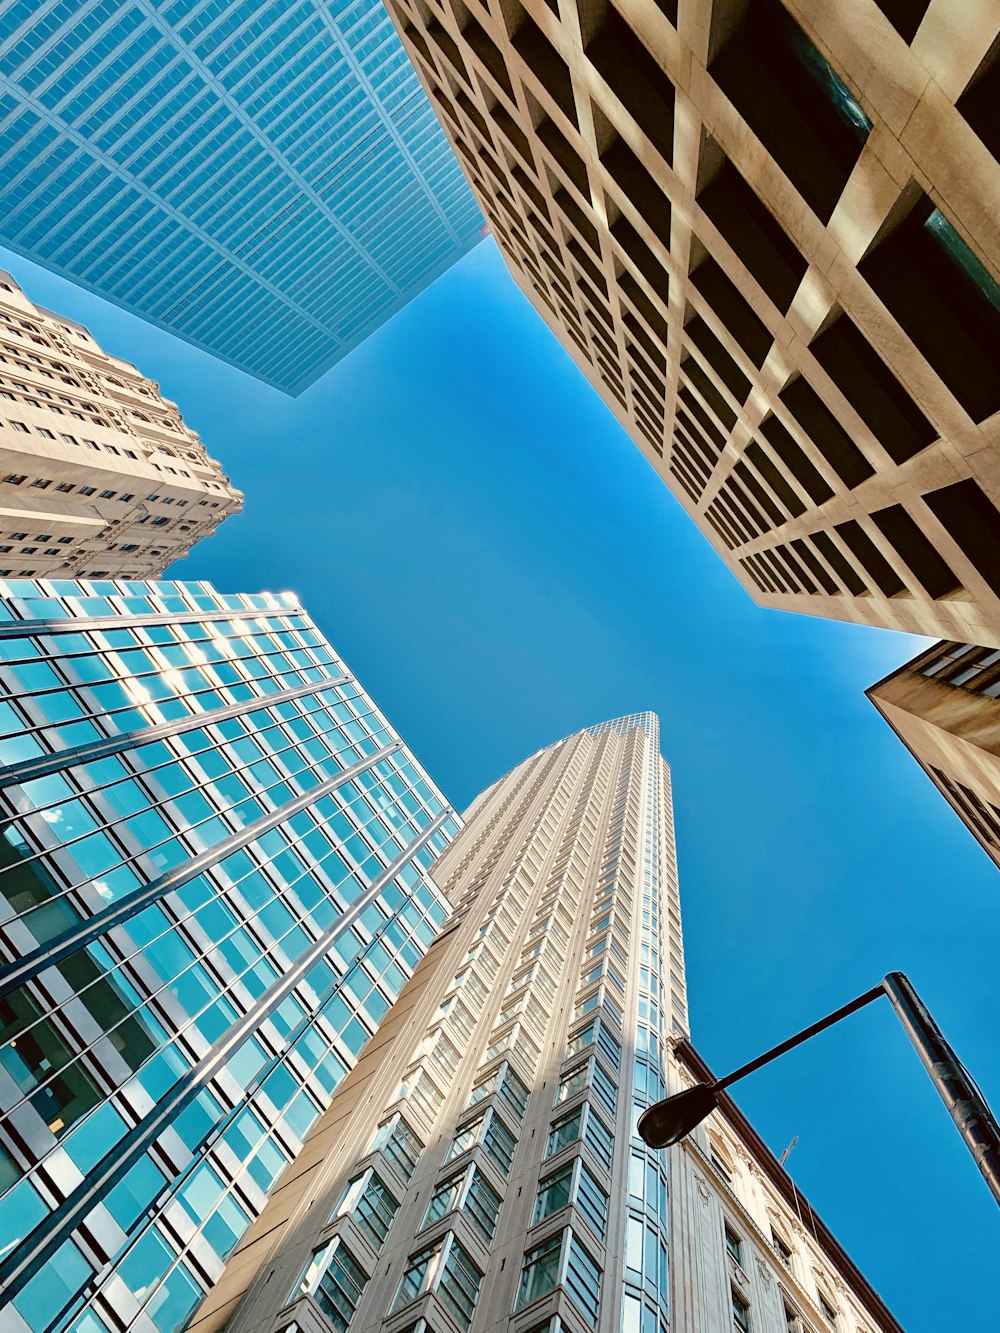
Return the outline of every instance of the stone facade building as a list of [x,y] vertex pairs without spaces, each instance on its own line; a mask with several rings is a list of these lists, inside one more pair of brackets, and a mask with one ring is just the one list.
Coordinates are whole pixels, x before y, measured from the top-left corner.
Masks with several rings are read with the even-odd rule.
[[730,568],[760,604],[1000,647],[1000,384],[994,351],[1000,343],[1000,178],[998,16],[989,0],[575,0],[389,0],[389,8],[517,282]]
[[242,507],[243,497],[180,416],[177,406],[161,396],[158,386],[129,363],[102,351],[84,327],[32,304],[9,274],[0,271],[0,578],[156,577]]
[[392,1008],[190,1325],[192,1333],[582,1333],[748,1333],[900,1333],[896,1323],[728,1098],[692,1139],[667,1154],[649,1150],[635,1134],[636,1118],[652,1101],[708,1075],[688,1039],[684,964],[668,770],[659,753],[657,718],[641,713],[590,728],[531,756],[477,799],[433,873],[456,908]]
[[989,855],[1000,867],[1000,651],[963,643],[940,642],[868,689],[869,698]]

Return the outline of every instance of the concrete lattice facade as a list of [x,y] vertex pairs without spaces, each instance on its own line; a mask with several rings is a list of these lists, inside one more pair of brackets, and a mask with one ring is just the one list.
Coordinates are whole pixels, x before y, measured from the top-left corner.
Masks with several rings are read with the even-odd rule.
[[292,594],[220,594],[207,583],[0,582],[0,1132],[0,1328],[11,1333],[177,1333],[225,1267],[226,1260],[452,910],[428,871],[460,825],[453,811]]
[[993,860],[1000,866],[1000,651],[962,643],[942,642],[920,655],[866,691],[870,699]]
[[242,507],[243,497],[180,416],[176,405],[162,397],[157,386],[129,363],[102,351],[84,327],[32,304],[9,274],[0,271],[0,577],[110,577],[133,578],[156,577]]
[[996,6],[985,0],[615,0],[388,0],[405,41],[520,286],[730,567],[760,604],[1000,647],[1000,385],[994,352],[1000,340],[1000,149],[995,108],[1000,94]]
[[897,1326],[730,1102],[671,1155],[649,1151],[633,1131],[642,1108],[707,1074],[688,1042],[683,955],[668,770],[659,754],[656,717],[642,713],[583,731],[532,756],[481,796],[433,873],[457,907],[201,1309],[190,1324],[194,1333],[577,1333],[712,1333],[753,1327],[754,1333],[897,1330]]

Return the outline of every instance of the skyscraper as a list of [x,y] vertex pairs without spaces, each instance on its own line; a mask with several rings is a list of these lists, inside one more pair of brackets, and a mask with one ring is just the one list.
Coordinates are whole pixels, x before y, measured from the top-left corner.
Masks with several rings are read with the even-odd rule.
[[989,855],[1000,867],[1000,651],[962,643],[940,642],[868,689],[869,698]]
[[387,1],[518,284],[747,590],[763,605],[1000,647],[1000,384],[993,350],[1000,342],[1000,154],[996,110],[1000,81],[995,7],[972,7],[959,22],[946,0],[831,0],[816,6],[784,0],[569,0],[457,0],[431,9],[416,0]]
[[242,507],[242,497],[170,401],[132,365],[101,350],[85,327],[32,304],[10,275],[0,270],[0,577],[156,577]]
[[290,594],[222,595],[205,583],[0,582],[1,683],[0,858],[0,1276],[4,1333],[103,1333],[178,1329],[221,1271],[226,1259],[451,910],[428,870],[458,828],[456,818],[403,743]]
[[185,0],[169,5],[131,5],[115,0],[73,0],[45,5],[15,0],[0,21],[0,242],[289,393],[299,393],[481,239],[482,217],[379,0]]
[[659,753],[657,719],[642,713],[587,729],[530,757],[481,796],[433,871],[456,910],[431,948],[190,1325],[192,1333],[439,1333],[666,1333],[893,1331],[899,1327],[731,1102],[670,1155],[649,1151],[635,1133],[636,1116],[659,1097],[708,1076],[688,1037],[684,965],[668,770]]

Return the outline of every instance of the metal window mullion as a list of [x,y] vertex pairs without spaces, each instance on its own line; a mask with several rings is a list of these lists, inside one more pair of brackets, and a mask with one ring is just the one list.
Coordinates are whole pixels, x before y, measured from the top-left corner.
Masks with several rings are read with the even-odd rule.
[[231,853],[242,848],[331,793],[364,769],[400,750],[401,742],[396,741],[369,756],[313,790],[248,825],[238,834],[191,858],[183,865],[123,897],[117,903],[49,941],[5,969],[6,974],[0,980],[0,998],[29,979],[100,937],[113,926],[122,924],[144,908],[218,863]]
[[[108,654],[122,655],[137,652],[145,653],[158,652],[165,656],[164,649],[177,648],[181,650],[203,644],[210,645],[218,656],[203,662],[190,661],[181,666],[169,663],[162,667],[152,666],[139,672],[128,672],[125,678],[136,679],[166,670],[182,671],[224,664],[234,665],[242,660],[269,658],[277,655],[308,651],[303,648],[274,647],[246,655],[224,650],[222,644],[247,643],[248,639],[242,636],[218,636],[206,632],[203,636],[175,639],[171,644],[147,643],[137,639],[133,644],[125,646],[104,646],[95,642],[84,649],[74,649],[67,652],[38,650],[48,642],[44,638],[34,651],[22,656],[9,656],[5,654],[0,658],[0,664],[11,671],[22,665],[44,664],[49,666],[62,661],[72,664],[79,660],[97,659],[105,664]],[[79,684],[104,684],[120,681],[123,677],[109,674],[106,681],[89,681],[85,679]],[[309,662],[309,666],[332,665],[329,663]],[[295,670],[307,669],[294,663]],[[26,640],[40,636],[25,635]],[[85,634],[85,627],[78,632]],[[7,624],[18,622],[1,622]]]
[[[134,817],[157,810],[166,803],[162,801],[126,815],[120,816],[109,823],[99,824],[93,829],[75,836],[67,841],[56,846],[34,851],[10,869],[15,869],[47,857],[51,858],[96,833],[115,833],[111,843],[120,851],[121,859],[113,865],[108,867],[97,876],[86,876],[82,879],[74,880],[61,889],[59,893],[25,911],[11,915],[0,922],[0,926],[8,925],[12,922],[29,917],[32,911],[68,898],[70,894],[79,890],[102,875],[108,874],[135,863],[138,858],[175,842],[187,852],[189,857],[204,855],[213,849],[209,848],[202,852],[190,852],[179,839],[186,830],[174,829],[169,836],[136,853],[123,851],[120,846],[121,840],[117,832],[117,826]],[[313,767],[300,770],[283,777],[279,774],[278,781],[275,786],[299,780],[303,774],[315,772],[315,766],[326,761],[313,761]],[[243,762],[227,776],[237,776],[245,770],[268,756],[262,756],[261,758]],[[196,830],[203,824],[214,818],[219,818],[222,812],[217,810],[196,823],[188,826],[189,830]],[[274,788],[265,788],[259,793],[249,792],[247,799],[255,799],[270,792]],[[78,793],[75,799],[86,798],[100,793],[99,787],[92,792],[88,791]],[[28,831],[37,842],[37,833],[29,826],[17,829],[22,835]],[[9,825],[13,826],[29,817],[22,814],[11,818]],[[64,879],[69,879],[66,871],[55,860],[54,865]],[[377,817],[376,811],[372,819],[367,820],[357,829],[367,828]],[[242,830],[233,830],[226,836],[230,838],[238,835]],[[267,817],[274,812],[267,812],[257,817],[258,821]],[[3,872],[0,870],[0,892],[3,887]],[[302,842],[301,837],[296,837],[295,846]],[[290,744],[286,749],[295,750],[295,744]],[[141,781],[141,774],[134,775]],[[190,793],[185,791],[179,795],[185,795]],[[199,789],[193,786],[189,791]],[[167,797],[168,802],[175,797]],[[243,825],[244,829],[250,825]]]
[[[55,619],[26,619],[0,622],[0,639],[10,639],[25,636],[84,632],[98,630],[128,629],[146,625],[166,625],[205,622],[247,621],[258,618],[277,619],[304,615],[301,606],[292,607],[257,609],[242,608],[234,610],[222,609],[176,612],[127,613],[90,616],[71,616]],[[227,638],[239,636],[222,635]]]
[[[385,887],[412,860],[449,817],[444,810],[398,858],[377,877],[341,918],[299,961],[262,996],[254,1011],[240,1021],[158,1102],[155,1111],[127,1133],[123,1141],[92,1170],[82,1184],[64,1200],[20,1247],[0,1264],[0,1280],[5,1286],[8,1299],[18,1294],[114,1185],[124,1178],[134,1163],[224,1066],[234,1053],[283,1002]],[[267,1063],[275,1068],[281,1057]]]
[[[145,1007],[195,965],[199,963],[213,968],[215,966],[207,963],[208,951],[216,949],[243,928],[252,932],[256,925],[256,920],[272,903],[266,903],[261,907],[240,918],[232,930],[217,940],[211,941],[206,952],[184,929],[188,922],[196,918],[200,908],[186,910],[184,915],[176,917],[168,923],[167,928],[130,954],[119,959],[111,969],[101,974],[80,991],[75,993],[47,1014],[42,1014],[25,1032],[54,1014],[61,1013],[65,1005],[81,998],[85,991],[113,977],[113,973],[127,969],[130,964],[134,967],[136,959],[141,959],[148,945],[171,934],[180,929],[191,942],[195,957],[170,979],[159,978],[157,985],[151,989],[147,988],[147,993],[141,1003],[133,1007],[121,1022],[137,1015]],[[266,957],[268,949],[276,945],[280,946],[288,933],[297,927],[305,929],[308,913],[305,917],[299,917],[285,935],[266,941],[256,941],[260,950],[260,957],[256,962],[248,963],[242,972],[233,972],[232,981],[223,984],[223,989],[217,998],[225,998],[226,992],[231,989],[233,984],[242,982],[244,976]],[[197,1014],[190,1016],[183,1026],[176,1031],[182,1035],[203,1011],[199,1010]],[[275,886],[272,901],[283,902],[283,890]],[[241,881],[237,881],[233,886],[238,891]],[[51,1078],[61,1071],[50,1071]],[[85,1047],[80,1053],[85,1053],[92,1047]],[[337,848],[331,848],[331,853],[337,853]],[[294,884],[286,887],[294,888]]]
[[451,1252],[455,1242],[454,1232],[449,1230],[443,1234],[441,1246],[436,1255],[437,1262],[434,1266],[433,1276],[427,1282],[424,1290],[429,1293],[436,1294],[440,1287]]
[[[148,805],[97,824],[93,829],[87,830],[53,846],[44,846],[8,869],[16,869],[35,861],[66,850],[96,833],[114,832],[119,826],[136,817],[161,810],[165,804],[202,790],[206,784],[193,782],[186,790],[159,799],[148,795]],[[153,852],[178,839],[182,834],[196,830],[211,819],[221,817],[225,812],[216,808],[212,813],[192,824],[172,830],[168,836],[135,852],[122,852],[122,860],[100,873],[106,874]],[[11,827],[18,826],[31,817],[57,808],[67,800],[81,800],[88,809],[93,798],[101,796],[105,788],[79,789],[69,797],[13,815],[1,822]],[[315,772],[318,766],[331,760],[310,760],[309,765],[281,774],[271,786],[262,788],[259,792],[249,791],[245,799],[258,799],[269,794],[276,786],[299,780],[303,775]],[[239,761],[225,777],[239,776],[255,764],[291,752],[298,753],[299,747],[296,742],[289,742],[286,746],[255,759]],[[75,880],[56,897],[64,896],[68,892],[92,881],[92,876],[79,880]],[[140,772],[117,781],[137,781],[141,784],[145,775]],[[21,833],[30,832],[37,842],[37,834],[30,824],[17,830]],[[184,761],[175,758],[158,767],[172,766]],[[221,748],[220,746],[208,746],[202,753]],[[2,889],[4,871],[0,870],[0,889]],[[210,778],[208,784],[214,784],[216,778]],[[150,775],[157,770],[149,770]]]

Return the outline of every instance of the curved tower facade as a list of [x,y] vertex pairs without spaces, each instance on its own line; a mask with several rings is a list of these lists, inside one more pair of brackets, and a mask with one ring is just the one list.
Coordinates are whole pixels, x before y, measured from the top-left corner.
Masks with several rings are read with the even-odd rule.
[[689,1040],[669,772],[659,752],[657,718],[647,712],[586,729],[533,755],[481,795],[466,814],[466,825],[435,865],[433,874],[456,909],[400,996],[190,1326],[197,1333],[574,1333],[686,1333],[893,1330],[898,1326],[803,1201],[795,1208],[789,1179],[729,1102],[692,1141],[667,1155],[648,1150],[634,1132],[644,1107],[705,1074]]

